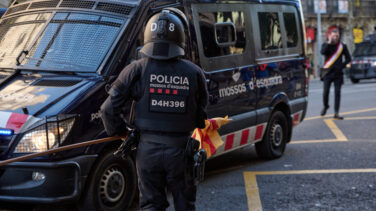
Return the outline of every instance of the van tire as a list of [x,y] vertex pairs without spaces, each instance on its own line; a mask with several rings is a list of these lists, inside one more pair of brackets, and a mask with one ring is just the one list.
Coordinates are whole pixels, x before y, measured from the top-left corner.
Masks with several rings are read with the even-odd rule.
[[86,185],[87,187],[81,198],[80,205],[80,211],[105,211],[126,210],[131,206],[137,191],[137,177],[135,165],[132,159],[128,157],[125,159],[113,155],[114,150],[108,150],[98,160],[97,164],[94,166]]
[[283,155],[286,145],[288,137],[288,124],[286,116],[280,111],[276,111],[272,113],[272,114],[262,141],[255,144],[256,151],[258,156],[263,159],[275,159],[280,157]]

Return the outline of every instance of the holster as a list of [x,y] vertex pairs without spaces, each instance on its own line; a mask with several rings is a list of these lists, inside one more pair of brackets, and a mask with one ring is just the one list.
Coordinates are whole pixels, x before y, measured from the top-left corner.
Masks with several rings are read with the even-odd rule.
[[205,164],[207,156],[205,150],[201,149],[199,149],[200,145],[200,142],[190,137],[187,143],[185,154],[186,165],[185,176],[186,181],[187,185],[192,185],[197,186],[204,178]]
[[194,181],[196,186],[201,182],[204,180],[205,165],[207,157],[206,151],[204,149],[200,149],[194,156],[194,162],[195,160],[193,171],[194,177]]

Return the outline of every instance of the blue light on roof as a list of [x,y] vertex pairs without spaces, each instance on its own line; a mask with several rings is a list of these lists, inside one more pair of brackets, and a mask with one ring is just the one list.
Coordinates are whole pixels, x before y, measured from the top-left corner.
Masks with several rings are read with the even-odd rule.
[[14,131],[11,129],[0,129],[0,137],[1,135],[4,136],[9,136],[14,134]]

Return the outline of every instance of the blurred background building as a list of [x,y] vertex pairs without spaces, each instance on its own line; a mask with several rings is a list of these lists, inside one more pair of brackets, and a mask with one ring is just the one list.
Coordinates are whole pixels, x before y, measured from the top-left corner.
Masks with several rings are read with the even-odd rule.
[[355,44],[361,42],[370,34],[374,33],[376,28],[376,0],[301,0],[304,14],[306,30],[306,34],[307,52],[313,67],[312,75],[317,75],[318,68],[323,62],[322,58],[320,63],[319,52],[315,49],[319,49],[318,36],[320,34],[318,30],[318,12],[320,7],[321,13],[321,43],[327,41],[326,35],[329,30],[333,28],[338,28],[341,34],[342,40],[349,48],[351,54],[355,48]]

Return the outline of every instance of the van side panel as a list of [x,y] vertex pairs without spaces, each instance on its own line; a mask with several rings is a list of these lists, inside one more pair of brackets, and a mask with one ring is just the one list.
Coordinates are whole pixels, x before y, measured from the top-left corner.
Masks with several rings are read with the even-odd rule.
[[[283,4],[246,2],[239,3],[233,3],[199,4],[192,4],[192,17],[195,28],[192,39],[197,39],[198,52],[200,64],[206,72],[210,96],[209,117],[216,117],[229,115],[234,121],[222,127],[219,131],[224,143],[213,156],[216,156],[262,140],[264,134],[267,128],[267,124],[272,113],[276,108],[284,112],[288,121],[289,131],[288,137],[291,137],[291,127],[300,123],[305,115],[307,103],[306,99],[307,91],[304,50],[304,35],[302,31],[299,9],[296,2]],[[244,23],[246,38],[245,50],[238,54],[229,55],[225,53],[219,54],[223,49],[217,39],[217,46],[206,44],[212,42],[210,37],[217,38],[210,34],[210,27],[219,21],[234,22],[238,16],[244,17]],[[277,34],[269,34],[273,32],[259,26],[271,26]],[[215,48],[217,52],[211,52],[206,49]],[[229,49],[237,49],[231,45]],[[239,14],[235,18],[234,13]],[[218,32],[218,28],[212,27]],[[212,17],[211,13],[216,13]],[[227,40],[231,40],[230,36]]]

